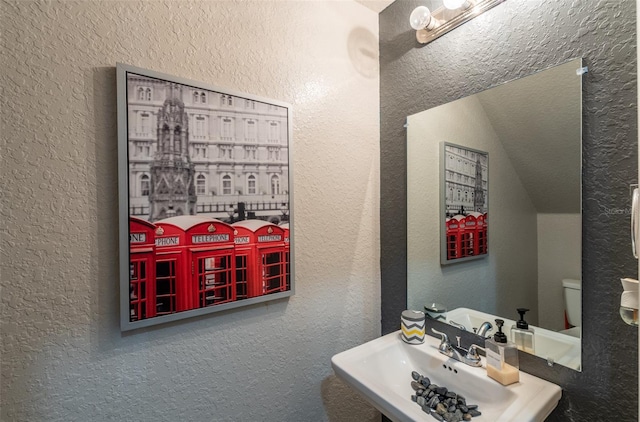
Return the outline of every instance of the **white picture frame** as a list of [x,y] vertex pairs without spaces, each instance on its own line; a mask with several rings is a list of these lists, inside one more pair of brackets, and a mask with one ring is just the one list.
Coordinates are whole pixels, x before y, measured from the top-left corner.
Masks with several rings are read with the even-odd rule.
[[290,104],[154,71],[118,63],[117,70],[120,286],[120,310],[121,330],[126,331],[285,298],[295,294],[294,286],[292,132],[292,108]]

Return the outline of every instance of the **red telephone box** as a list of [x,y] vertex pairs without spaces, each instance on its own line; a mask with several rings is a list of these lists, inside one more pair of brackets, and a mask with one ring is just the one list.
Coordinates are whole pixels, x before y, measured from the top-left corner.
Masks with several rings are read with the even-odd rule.
[[246,298],[258,296],[257,289],[249,289],[249,279],[253,280],[254,265],[249,265],[250,259],[253,263],[254,257],[254,245],[252,241],[252,232],[243,227],[238,227],[233,224],[234,230],[235,258],[236,278],[235,276],[236,288],[236,296],[238,301]]
[[155,284],[149,281],[155,280],[155,225],[144,220],[134,217],[129,217],[129,229],[130,285],[130,321],[137,321],[155,316],[155,304],[153,298],[155,294]]
[[461,238],[461,256],[464,257],[473,256],[477,254],[477,218],[471,213],[465,216],[465,221],[462,229]]
[[236,259],[246,259],[246,269],[244,273],[246,277],[241,281],[239,277],[237,282],[247,282],[247,297],[254,297],[287,290],[285,255],[284,229],[271,223],[260,220],[243,220],[232,225],[236,230]]
[[155,222],[158,227],[156,234],[156,270],[158,315],[177,312],[224,303],[236,300],[234,273],[235,269],[235,257],[233,227],[221,221],[201,216],[176,216]]
[[160,316],[190,309],[191,302],[188,289],[190,285],[187,281],[187,269],[188,265],[185,246],[186,242],[186,236],[183,228],[179,225],[181,221],[173,220],[181,217],[173,217],[157,221],[156,237],[155,241],[156,249],[156,315]]
[[488,217],[487,213],[483,213],[481,217],[482,217],[482,226],[480,231],[479,229],[479,247],[480,253],[484,254],[488,253]]
[[188,254],[187,255],[191,270],[191,283],[193,307],[200,308],[235,301],[237,297],[235,282],[235,261],[234,228],[220,220],[210,219],[203,223],[196,224],[186,230]]
[[473,247],[474,255],[479,255],[487,253],[486,220],[486,215],[478,212],[473,212],[469,214],[475,218],[475,226],[473,243]]
[[290,234],[289,223],[284,223],[279,226],[284,229],[285,254],[285,266],[286,290],[290,290]]
[[462,234],[464,233],[465,219],[463,215],[458,215],[446,219],[446,235],[447,239],[446,243],[447,251],[447,260],[460,258],[463,256],[461,252]]

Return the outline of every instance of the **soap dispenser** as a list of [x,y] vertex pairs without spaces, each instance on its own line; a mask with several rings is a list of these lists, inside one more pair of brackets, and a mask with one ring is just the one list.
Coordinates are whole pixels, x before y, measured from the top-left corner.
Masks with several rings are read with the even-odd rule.
[[505,321],[496,318],[495,322],[498,327],[498,331],[493,338],[485,340],[487,375],[503,385],[508,385],[519,381],[519,371],[518,350],[514,343],[508,341],[507,337],[502,330]]
[[524,316],[529,309],[523,308],[518,308],[517,311],[519,313],[520,317],[516,324],[511,327],[511,341],[515,344],[518,349],[529,353],[534,354],[535,347],[534,342],[535,338],[533,329],[529,328],[529,324],[525,321]]

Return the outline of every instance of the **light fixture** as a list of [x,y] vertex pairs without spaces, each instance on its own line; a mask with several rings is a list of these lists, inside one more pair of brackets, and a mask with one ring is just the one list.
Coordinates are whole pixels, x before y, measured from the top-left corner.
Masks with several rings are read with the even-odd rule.
[[425,44],[430,42],[470,20],[506,0],[434,0],[434,2],[441,2],[441,6],[431,11],[427,6],[418,6],[412,12],[409,19],[411,27],[416,30],[416,38],[420,44]]
[[471,2],[468,0],[443,0],[444,7],[450,10],[462,9],[466,9],[471,6]]
[[425,6],[420,6],[415,8],[412,12],[410,16],[410,24],[413,29],[418,30],[432,30],[435,26],[435,20],[432,16],[430,10]]

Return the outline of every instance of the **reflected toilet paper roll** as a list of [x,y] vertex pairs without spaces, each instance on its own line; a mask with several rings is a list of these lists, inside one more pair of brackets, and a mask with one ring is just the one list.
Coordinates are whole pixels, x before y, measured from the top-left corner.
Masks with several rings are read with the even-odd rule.
[[401,336],[403,341],[409,344],[420,344],[424,342],[425,336],[425,315],[422,311],[406,310],[401,313]]

